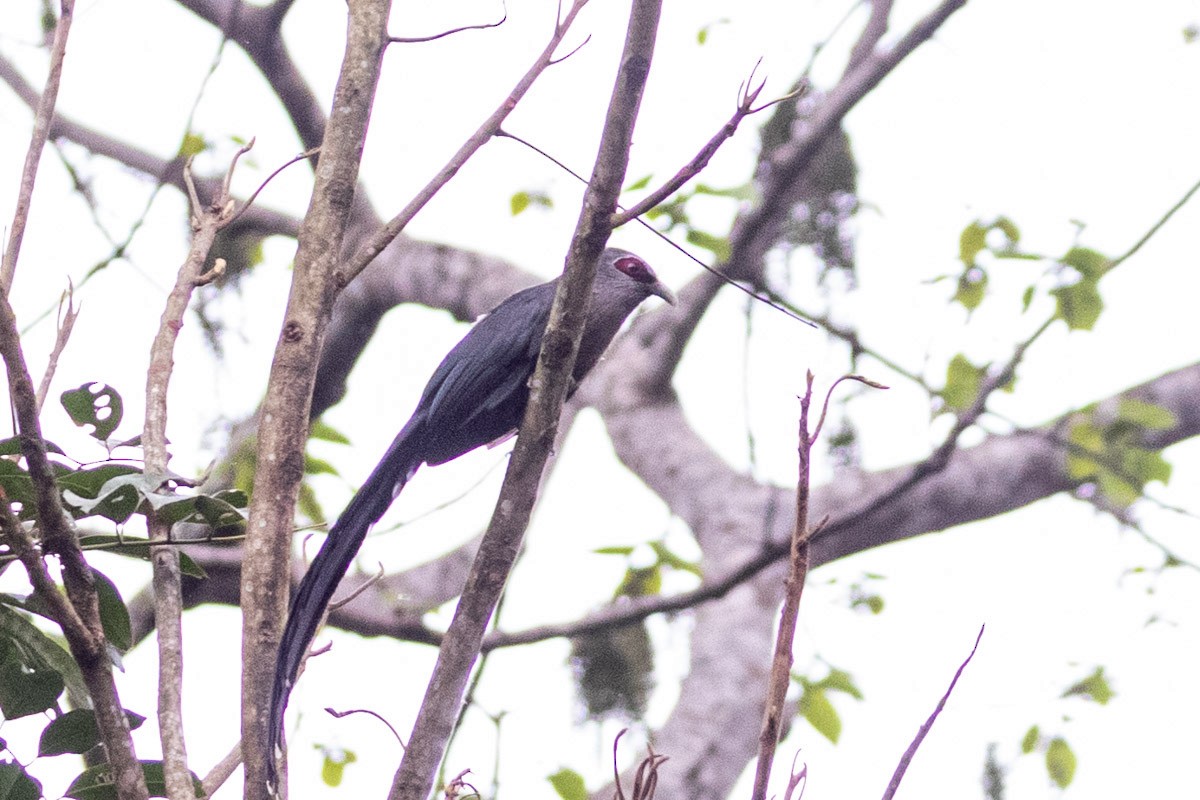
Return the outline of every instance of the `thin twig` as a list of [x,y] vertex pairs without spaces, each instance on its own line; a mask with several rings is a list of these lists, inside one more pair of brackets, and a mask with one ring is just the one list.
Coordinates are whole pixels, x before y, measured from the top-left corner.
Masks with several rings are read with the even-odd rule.
[[951,682],[932,713],[919,729],[916,736],[901,758],[881,800],[892,800],[909,765],[917,750],[931,729],[934,723],[944,708],[960,677],[967,666],[975,655],[986,626],[982,625],[978,634],[971,652],[958,668]]
[[59,309],[59,317],[55,342],[47,361],[47,365],[37,391],[36,403],[39,414],[43,407],[60,358],[68,342],[75,322],[79,314],[79,309],[74,306],[74,287],[69,283],[68,288],[60,298]]
[[327,706],[324,710],[332,716],[339,719],[355,714],[365,714],[374,717],[386,726],[400,745],[402,750],[406,748],[404,741],[392,724],[384,717],[375,711],[368,709],[352,709],[344,711],[339,711]]
[[630,208],[621,210],[613,217],[611,225],[615,229],[640,216],[658,205],[700,173],[723,144],[732,137],[743,119],[781,102],[791,99],[802,93],[803,88],[758,107],[753,106],[765,86],[765,78],[754,85],[755,72],[761,62],[761,58],[743,85],[735,112],[716,134],[701,148],[699,152],[670,179],[657,189],[651,192]]
[[[257,197],[271,181],[289,167],[298,162],[312,157],[320,153],[320,146],[305,151],[293,157],[277,168],[265,179],[245,201],[231,218],[226,225],[231,225],[239,219],[248,209],[252,207]],[[250,146],[254,145],[252,139]]]
[[[784,585],[784,597],[768,685],[751,800],[766,800],[768,783],[783,722],[783,708],[791,678],[794,641],[801,598],[808,568],[809,550],[808,508],[810,495],[812,436],[809,430],[809,411],[812,398],[813,374],[809,370],[806,377],[806,389],[800,400],[800,415],[798,431],[798,446],[799,462],[796,503],[796,516],[791,538],[789,569]],[[832,390],[832,386],[826,397],[826,405]]]
[[[814,323],[801,316],[785,305],[778,303],[764,293],[760,293],[728,276],[721,269],[710,266],[640,217],[633,217],[634,221],[715,277],[747,295],[750,299],[761,302],[790,317],[811,327],[817,327]],[[542,156],[584,184],[588,184],[587,179],[560,160],[531,142],[501,129],[495,133],[497,137],[510,138]],[[624,208],[618,204],[617,209]]]
[[507,11],[506,4],[502,4],[502,18],[496,22],[463,26],[432,35],[420,37],[410,37],[388,36],[388,43],[420,43],[431,42],[461,32],[471,30],[481,30],[499,27],[507,20]]

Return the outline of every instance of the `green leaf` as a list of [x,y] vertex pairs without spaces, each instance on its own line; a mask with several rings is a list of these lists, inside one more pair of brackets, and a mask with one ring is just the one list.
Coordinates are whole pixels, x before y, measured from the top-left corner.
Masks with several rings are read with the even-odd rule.
[[1036,290],[1036,286],[1030,284],[1024,291],[1022,295],[1022,313],[1027,312],[1034,298]]
[[81,427],[91,426],[90,435],[101,441],[106,441],[120,423],[123,413],[123,404],[119,393],[112,387],[100,382],[88,382],[75,389],[62,392],[61,403],[74,423]]
[[1112,267],[1112,261],[1097,251],[1088,248],[1074,247],[1060,260],[1062,264],[1073,268],[1083,275],[1087,282],[1094,284]]
[[1106,704],[1115,695],[1103,673],[1103,667],[1097,667],[1092,674],[1065,690],[1062,697],[1079,696],[1089,699],[1101,705]]
[[1173,412],[1162,406],[1131,398],[1119,401],[1117,416],[1120,420],[1129,422],[1140,428],[1151,430],[1166,430],[1175,427],[1178,423],[1178,418]]
[[340,785],[343,779],[346,766],[357,761],[357,757],[354,752],[338,748],[330,748],[318,745],[316,746],[323,752],[322,779],[327,786],[336,787]]
[[510,207],[511,215],[515,217],[520,214],[532,205],[540,206],[544,208],[553,208],[553,201],[549,196],[543,192],[532,192],[520,191],[513,194],[510,199]]
[[1022,740],[1021,745],[1022,753],[1027,754],[1031,753],[1036,748],[1040,738],[1040,731],[1038,726],[1034,724],[1026,733]]
[[[77,471],[59,479],[60,485],[64,485],[62,498],[77,519],[92,516],[100,516],[122,525],[135,513],[145,497],[145,480],[140,472],[125,465],[108,464],[95,470]],[[115,476],[105,481],[95,492],[95,496],[89,496],[90,484],[86,485],[83,493],[74,491],[70,486],[78,484],[75,478],[98,472],[108,474],[116,472]]]
[[984,226],[978,221],[974,221],[965,228],[960,235],[960,260],[966,268],[974,267],[977,255],[986,248],[986,239],[989,228]]
[[1082,280],[1072,285],[1058,288],[1051,291],[1057,302],[1056,315],[1065,321],[1071,330],[1092,330],[1103,308],[1103,301],[1095,283],[1089,280]]
[[564,767],[547,778],[558,795],[563,800],[587,800],[588,795],[583,777],[578,772]]
[[[0,456],[11,456],[22,455],[21,443],[23,436],[14,436],[0,440]],[[65,455],[64,451],[58,446],[52,442],[43,439],[43,442],[48,452],[60,455]]]
[[723,262],[729,258],[731,252],[728,238],[718,236],[693,228],[689,228],[686,239],[689,243],[707,250],[713,253],[717,260]]
[[1007,217],[1002,216],[997,218],[993,224],[993,227],[1001,231],[1005,236],[1008,244],[1005,248],[1010,250],[1018,244],[1020,239],[1020,234],[1019,229],[1015,223]]
[[854,682],[850,673],[836,668],[831,668],[829,674],[815,685],[823,689],[842,692],[848,694],[858,700],[863,700],[863,695]]
[[1108,470],[1103,470],[1097,474],[1096,481],[1099,489],[1103,496],[1112,504],[1122,508],[1127,508],[1139,499],[1141,495],[1140,488],[1134,486],[1123,478]]
[[308,475],[327,474],[338,476],[339,474],[336,468],[328,461],[314,457],[306,453],[304,457],[304,473]]
[[598,554],[620,555],[627,556],[633,553],[635,549],[633,546],[611,546],[607,547],[604,547],[593,550],[593,553]]
[[[101,742],[99,729],[93,711],[89,709],[76,709],[63,714],[51,722],[42,732],[39,743],[38,756],[45,757],[67,754],[83,754]],[[141,715],[125,710],[131,731],[138,728],[146,721]]]
[[43,796],[41,783],[28,774],[23,766],[16,761],[0,761],[0,800],[37,800]]
[[1046,765],[1049,776],[1059,788],[1065,788],[1072,782],[1077,764],[1076,756],[1062,737],[1056,737],[1050,742],[1046,755]]
[[40,713],[54,707],[65,686],[62,676],[56,671],[28,663],[31,659],[24,657],[11,644],[6,643],[4,657],[0,664],[0,711],[5,719],[12,720]]
[[637,597],[658,595],[661,591],[662,585],[662,579],[661,568],[657,565],[643,568],[629,568],[615,593],[615,597]]
[[829,700],[825,691],[816,684],[810,684],[802,681],[803,691],[798,708],[800,715],[805,719],[822,735],[836,745],[839,739],[842,725],[837,711]]
[[973,267],[959,277],[956,292],[952,299],[953,302],[959,302],[967,311],[972,311],[980,305],[985,295],[988,282],[988,274],[979,267]]
[[958,354],[953,357],[948,366],[945,386],[941,394],[947,408],[956,411],[966,410],[975,402],[985,373],[985,368],[974,366],[963,354]]
[[92,568],[98,599],[102,626],[107,640],[122,653],[127,652],[132,646],[132,630],[129,612],[114,583],[106,576],[96,569]]
[[58,674],[63,680],[72,704],[82,707],[90,707],[91,700],[77,663],[66,649],[31,622],[27,616],[6,604],[0,604],[0,641],[12,641],[21,649],[27,662],[39,668]]
[[651,173],[626,186],[623,191],[625,192],[638,191],[646,188],[651,182],[653,175]]
[[339,444],[350,445],[350,439],[342,433],[324,421],[319,420],[313,424],[309,434],[310,438]]
[[515,217],[527,209],[530,203],[530,197],[528,192],[520,191],[513,194],[510,199],[510,205],[511,215]]
[[35,515],[35,496],[30,475],[14,461],[7,459],[0,459],[0,488],[3,492],[6,502],[11,503],[18,502],[22,504],[20,518],[25,519],[32,519]]
[[208,145],[204,138],[200,135],[189,132],[184,136],[178,152],[178,156],[185,159],[196,155],[207,149]]
[[[107,764],[99,764],[85,770],[77,776],[63,795],[78,800],[120,800],[113,778],[112,768]],[[162,761],[154,760],[150,761],[144,760],[140,762],[150,797],[167,797]],[[195,774],[191,773],[196,798],[205,796],[201,781]]]

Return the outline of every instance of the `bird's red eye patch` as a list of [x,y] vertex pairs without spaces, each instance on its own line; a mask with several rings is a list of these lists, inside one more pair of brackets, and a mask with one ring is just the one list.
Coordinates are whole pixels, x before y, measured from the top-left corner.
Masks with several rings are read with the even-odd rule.
[[656,276],[653,270],[645,262],[638,258],[633,256],[623,256],[615,261],[614,266],[621,272],[640,283],[654,283],[656,280]]

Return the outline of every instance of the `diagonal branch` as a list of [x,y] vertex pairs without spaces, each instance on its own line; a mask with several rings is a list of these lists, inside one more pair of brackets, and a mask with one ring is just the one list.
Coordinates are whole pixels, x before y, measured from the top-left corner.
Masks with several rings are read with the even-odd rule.
[[[389,795],[392,800],[423,800],[430,795],[433,778],[459,714],[468,678],[480,652],[482,639],[523,540],[566,397],[587,314],[596,264],[611,232],[610,221],[625,176],[634,127],[650,67],[661,9],[661,0],[633,0],[624,47],[595,164],[572,241],[564,276],[558,285],[536,367],[530,382],[530,395],[503,487],[437,660],[415,724]],[[568,18],[582,5],[578,1],[568,13]],[[553,56],[550,47],[542,58]]]
[[531,66],[500,105],[437,173],[399,213],[368,238],[357,250],[338,278],[343,285],[349,284],[381,252],[396,238],[412,219],[479,149],[499,131],[503,122],[525,95],[539,76],[552,64],[554,53],[587,0],[574,0],[566,14],[556,26],[550,40]]
[[20,181],[16,206],[6,248],[0,261],[0,291],[7,295],[11,288],[30,208],[41,155],[49,135],[62,74],[67,41],[74,12],[74,0],[62,0],[59,18],[55,26],[53,45],[51,49],[49,71],[45,87],[37,103],[33,130]]

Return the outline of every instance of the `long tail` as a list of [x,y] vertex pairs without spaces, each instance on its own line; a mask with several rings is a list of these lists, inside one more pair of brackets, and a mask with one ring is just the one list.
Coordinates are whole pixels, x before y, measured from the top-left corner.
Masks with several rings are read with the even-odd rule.
[[413,437],[406,436],[407,428],[396,439],[383,458],[337,520],[302,580],[294,597],[278,651],[269,717],[269,776],[273,791],[278,784],[275,766],[281,743],[283,715],[301,663],[331,598],[372,525],[380,519],[399,492],[421,464],[421,459],[414,455]]

